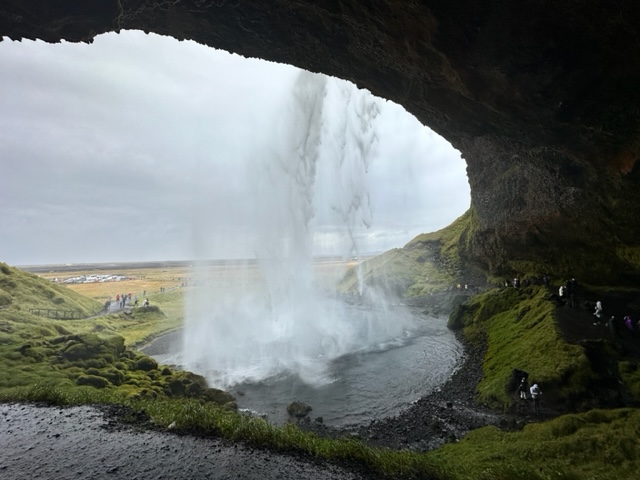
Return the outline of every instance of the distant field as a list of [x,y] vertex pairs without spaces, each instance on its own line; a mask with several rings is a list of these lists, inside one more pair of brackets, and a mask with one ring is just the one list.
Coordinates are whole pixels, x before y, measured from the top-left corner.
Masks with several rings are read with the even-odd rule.
[[[201,265],[194,265],[187,262],[169,262],[105,264],[54,265],[21,267],[22,270],[30,271],[44,278],[62,280],[66,278],[82,275],[98,274],[122,275],[130,278],[122,281],[67,284],[70,289],[103,303],[108,299],[115,299],[117,294],[129,294],[140,299],[149,298],[151,303],[165,303],[162,299],[170,292],[180,289],[209,285],[218,288],[234,288],[262,284],[262,275],[259,265],[255,262],[228,261],[230,262],[211,262]],[[330,288],[340,280],[348,268],[357,262],[337,259],[322,259],[314,262],[314,270],[318,284],[325,288]]]

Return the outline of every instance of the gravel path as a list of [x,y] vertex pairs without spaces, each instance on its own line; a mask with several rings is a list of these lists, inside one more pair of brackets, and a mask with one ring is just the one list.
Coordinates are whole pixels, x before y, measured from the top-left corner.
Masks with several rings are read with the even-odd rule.
[[57,408],[18,404],[0,404],[0,479],[11,480],[54,479],[58,480],[101,479],[116,479],[139,480],[146,479],[189,480],[210,479],[214,480],[231,479],[263,480],[274,479],[314,479],[361,480],[366,478],[359,474],[322,462],[252,449],[218,440],[151,431],[143,431],[116,424],[95,407]]

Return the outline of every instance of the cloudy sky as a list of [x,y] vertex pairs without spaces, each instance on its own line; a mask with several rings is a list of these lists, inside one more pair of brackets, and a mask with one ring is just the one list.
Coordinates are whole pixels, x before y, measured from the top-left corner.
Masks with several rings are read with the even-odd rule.
[[[464,163],[457,151],[397,105],[373,97],[338,79],[317,80],[293,67],[233,55],[188,42],[137,32],[101,35],[91,44],[53,44],[0,41],[0,260],[13,265],[254,257],[262,232],[254,226],[281,222],[271,211],[289,210],[282,200],[296,209],[304,200],[280,192],[292,187],[282,177],[310,176],[304,183],[313,192],[307,226],[315,254],[350,254],[355,240],[358,253],[378,252],[402,246],[417,234],[443,228],[469,207],[469,190]],[[318,149],[312,171],[291,173],[291,154],[300,156],[298,127],[313,98],[322,102],[322,116],[316,119]],[[345,215],[343,209],[358,204],[358,215]]]

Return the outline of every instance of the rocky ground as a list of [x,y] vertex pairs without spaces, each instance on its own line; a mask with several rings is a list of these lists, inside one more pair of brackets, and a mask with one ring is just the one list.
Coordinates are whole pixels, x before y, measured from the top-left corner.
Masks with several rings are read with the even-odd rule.
[[117,419],[123,413],[114,408],[102,409],[91,407],[54,408],[32,405],[0,404],[0,478],[10,480],[54,479],[58,480],[99,479],[208,480],[245,479],[250,480],[311,479],[366,480],[372,478],[356,471],[304,456],[256,450],[243,445],[230,443],[219,439],[177,435],[124,424]]

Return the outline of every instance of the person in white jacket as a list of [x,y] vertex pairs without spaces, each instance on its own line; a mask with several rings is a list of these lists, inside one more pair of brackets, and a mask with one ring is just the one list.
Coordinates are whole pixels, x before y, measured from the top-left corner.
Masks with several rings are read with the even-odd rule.
[[596,304],[595,310],[593,314],[597,319],[594,325],[598,324],[600,322],[603,310],[602,303],[598,300]]
[[530,394],[534,404],[534,412],[539,414],[540,410],[540,397],[542,393],[537,383],[533,383],[531,387],[530,388]]

